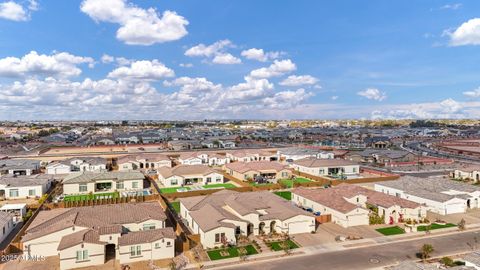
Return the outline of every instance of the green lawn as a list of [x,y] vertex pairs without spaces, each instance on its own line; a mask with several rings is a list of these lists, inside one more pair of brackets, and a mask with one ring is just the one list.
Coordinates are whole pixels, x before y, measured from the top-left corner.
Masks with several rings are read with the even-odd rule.
[[389,227],[376,229],[376,231],[377,231],[382,234],[387,236],[392,235],[403,234],[406,232],[403,229],[397,226],[392,226],[394,227]]
[[64,199],[64,201],[83,201],[100,199],[105,198],[117,198],[119,197],[119,193],[117,192],[114,192],[110,193],[103,193],[93,194],[73,195],[66,195]]
[[203,187],[208,189],[209,188],[222,188],[220,187],[227,188],[236,188],[236,186],[230,183],[226,183],[222,184],[211,184],[203,186]]
[[180,212],[180,202],[171,202],[170,204],[178,215]]
[[160,188],[160,193],[173,193],[177,192],[178,189],[185,189],[190,190],[190,188],[188,187],[173,187],[169,188]]
[[[230,247],[232,248],[219,249],[208,251],[207,252],[208,255],[211,260],[217,260],[231,258],[240,256],[239,255],[238,248],[236,247]],[[245,255],[249,255],[258,254],[258,251],[251,245],[249,245],[244,247],[248,253]],[[228,252],[228,256],[223,256],[220,254],[223,250]]]
[[[448,223],[444,225],[433,223],[430,226],[430,230],[441,229],[445,228],[456,227],[457,225],[450,223]],[[417,229],[417,231],[426,231],[426,227],[428,226],[418,226]]]
[[279,182],[284,184],[288,187],[286,188],[293,188],[293,186],[294,182],[301,183],[311,182],[312,181],[306,178],[300,177],[296,177],[294,180],[290,179],[285,179],[279,180]]
[[[285,242],[284,241],[281,241],[277,242],[272,242],[267,244],[268,246],[272,248],[273,251],[278,251],[283,250],[283,247],[280,245]],[[294,249],[299,247],[296,243],[290,240],[287,240],[287,242],[289,246],[290,249]]]
[[273,193],[287,200],[291,200],[291,198],[292,196],[290,191],[278,191]]

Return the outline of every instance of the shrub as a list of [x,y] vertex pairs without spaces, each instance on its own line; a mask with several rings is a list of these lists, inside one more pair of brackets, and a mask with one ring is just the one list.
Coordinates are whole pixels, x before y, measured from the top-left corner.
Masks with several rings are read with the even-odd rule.
[[442,259],[441,257],[440,263],[441,263],[446,266],[449,267],[450,267],[454,266],[454,262],[453,259],[452,259],[449,257],[443,257]]

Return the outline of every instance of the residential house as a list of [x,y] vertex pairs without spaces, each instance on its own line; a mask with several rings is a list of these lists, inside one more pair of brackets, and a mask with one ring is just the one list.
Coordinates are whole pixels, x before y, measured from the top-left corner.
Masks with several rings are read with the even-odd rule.
[[253,180],[264,180],[276,183],[279,179],[283,179],[290,178],[292,174],[288,166],[287,166],[275,161],[253,161],[249,162],[237,162],[229,163],[224,165],[224,170],[230,175],[236,178],[244,181]]
[[416,160],[417,156],[407,151],[403,150],[374,149],[366,149],[360,152],[353,152],[348,155],[348,159],[358,162],[365,162],[386,165],[393,163],[404,162],[410,162]]
[[388,148],[391,144],[389,137],[385,136],[375,136],[373,137],[368,137],[364,139],[364,143],[368,146],[366,147],[370,147],[378,149],[383,149]]
[[158,176],[158,180],[163,186],[168,187],[174,187],[192,185],[203,185],[223,183],[224,179],[223,174],[205,165],[179,165],[172,168],[164,167],[157,169]]
[[27,204],[25,203],[15,203],[11,204],[7,203],[9,204],[4,204],[0,209],[1,212],[5,212],[13,214],[13,220],[14,224],[19,223],[17,222],[22,222],[24,217],[26,216],[27,210]]
[[126,264],[138,261],[145,261],[174,258],[174,242],[176,237],[173,229],[166,226],[167,217],[158,202],[146,202],[144,203],[131,203],[68,208],[59,208],[40,212],[27,229],[22,239],[24,254],[28,256],[43,256],[47,257],[54,256],[60,258],[60,270],[100,265],[104,265],[107,260],[114,259],[120,264]]
[[339,159],[326,159],[308,158],[297,160],[290,165],[295,170],[304,173],[316,176],[325,177],[330,177],[346,179],[355,178],[359,177],[360,171],[360,166],[355,162],[347,160]]
[[148,153],[150,154],[129,155],[118,158],[117,162],[118,170],[121,171],[125,171],[143,169],[157,169],[161,167],[171,167],[172,163],[171,159],[167,156],[162,154],[152,154]]
[[2,228],[0,236],[0,243],[4,241],[9,235],[12,231],[14,229],[15,225],[13,221],[14,215],[11,213],[0,211],[0,228]]
[[267,191],[257,192],[245,192],[241,193],[229,190],[223,190],[210,195],[190,197],[180,199],[180,214],[183,220],[193,233],[200,235],[200,241],[205,248],[211,248],[229,244],[236,244],[237,236],[241,235],[245,236],[267,234],[272,232],[292,234],[305,233],[309,233],[315,231],[315,220],[312,215],[294,206],[289,202],[272,193]]
[[1,160],[0,161],[0,175],[6,174],[15,175],[30,175],[38,173],[40,169],[40,161],[36,160],[24,159],[3,159]]
[[195,165],[206,164],[210,166],[220,166],[230,162],[230,159],[224,155],[212,152],[192,152],[190,153],[181,153],[177,160],[180,164],[187,165]]
[[97,157],[75,157],[64,160],[59,161],[55,161],[49,164],[45,167],[47,174],[67,174],[77,172],[98,172],[107,170],[107,160],[103,158]]
[[379,183],[375,183],[375,190],[384,193],[389,194],[415,202],[426,205],[430,211],[443,215],[457,213],[465,213],[468,208],[480,208],[480,187],[452,180],[440,178],[421,178],[409,176],[404,176],[399,179],[392,181],[386,181]]
[[5,175],[0,178],[0,198],[9,200],[13,199],[38,198],[42,196],[47,193],[51,186],[54,179],[52,175],[35,174],[37,175]]
[[477,166],[471,165],[469,166],[463,166],[459,168],[455,169],[451,176],[455,179],[468,180],[472,180],[477,183],[479,183],[480,181],[480,166]]
[[111,171],[107,172],[81,172],[68,175],[63,181],[63,193],[66,195],[95,193],[109,193],[117,191],[138,191],[143,190],[144,186],[143,184],[144,176],[141,172],[135,171],[124,172],[118,171]]
[[378,192],[354,185],[346,184],[342,184],[331,188],[323,189],[315,189],[297,188],[292,193],[292,202],[304,208],[309,208],[322,215],[330,215],[332,222],[344,227],[348,227],[362,225],[369,225],[369,216],[375,213],[380,217],[383,217],[384,224],[392,224],[409,219],[418,221],[426,217],[426,209],[423,205],[397,197]]
[[272,161],[277,160],[277,156],[273,153],[265,150],[259,149],[242,149],[240,150],[233,151],[231,152],[227,152],[226,156],[230,159],[230,161],[250,162],[255,161]]
[[333,159],[334,157],[334,153],[315,149],[298,147],[291,147],[287,148],[282,148],[278,150],[277,149],[277,154],[278,160],[284,160],[290,162],[301,159],[308,158],[320,158]]

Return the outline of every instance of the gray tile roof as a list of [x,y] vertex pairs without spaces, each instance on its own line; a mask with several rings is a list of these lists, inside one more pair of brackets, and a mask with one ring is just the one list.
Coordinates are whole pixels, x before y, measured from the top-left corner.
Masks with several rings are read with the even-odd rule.
[[301,166],[313,168],[326,167],[336,167],[341,166],[358,165],[358,163],[352,161],[341,159],[325,159],[310,158],[306,158],[298,160],[297,160],[292,163]]
[[176,237],[175,233],[173,228],[159,228],[161,229],[146,230],[140,231],[130,232],[121,236],[118,241],[118,246],[125,246],[138,244],[145,243],[150,243],[165,238],[175,239]]
[[129,180],[143,180],[144,176],[141,172],[135,171],[130,171],[126,172],[120,171],[111,171],[107,172],[83,172],[71,174],[64,178],[63,182],[64,184],[81,183],[87,183],[102,180],[122,181]]
[[86,243],[105,245],[107,243],[100,241],[99,240],[99,235],[97,231],[90,229],[85,229],[65,236],[63,237],[62,238],[57,249],[58,251],[62,250],[75,246],[79,244]]
[[0,185],[4,185],[10,187],[19,187],[36,186],[43,185],[50,181],[54,179],[52,175],[36,174],[37,175],[33,175],[25,176],[27,175],[11,176],[8,175],[0,177]]

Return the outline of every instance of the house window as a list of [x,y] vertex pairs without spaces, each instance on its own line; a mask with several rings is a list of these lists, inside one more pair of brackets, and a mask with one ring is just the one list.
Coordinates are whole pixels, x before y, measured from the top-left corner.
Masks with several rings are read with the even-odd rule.
[[221,177],[217,177],[219,178],[216,178],[216,182],[222,182],[222,181]]
[[221,243],[222,240],[225,239],[225,233],[216,233],[215,236],[215,243]]
[[116,182],[116,189],[124,189],[124,182]]
[[17,197],[19,196],[19,192],[18,189],[10,189],[9,193],[10,197]]
[[178,180],[176,179],[172,179],[171,181],[171,185],[177,185],[178,184]]
[[320,175],[324,175],[324,169],[320,169],[319,172]]
[[87,184],[79,184],[79,192],[87,192]]
[[353,170],[353,173],[355,173],[357,172],[356,168],[353,168],[352,172]]
[[30,189],[29,192],[29,196],[36,196],[36,190],[34,189]]
[[160,248],[160,243],[155,243],[155,247],[156,249]]
[[288,175],[288,173],[286,172],[282,172],[282,177],[287,177]]
[[155,228],[155,224],[143,224],[143,230],[154,230]]
[[167,247],[170,247],[171,246],[171,242],[169,240],[167,243]]
[[88,260],[88,250],[79,250],[81,251],[76,251],[76,261],[79,262]]
[[207,177],[206,180],[207,183],[210,183],[211,181],[211,177]]
[[137,256],[141,256],[141,246],[139,245],[135,246],[131,246],[130,249],[130,256],[133,257]]
[[132,188],[138,188],[138,182],[132,182]]

